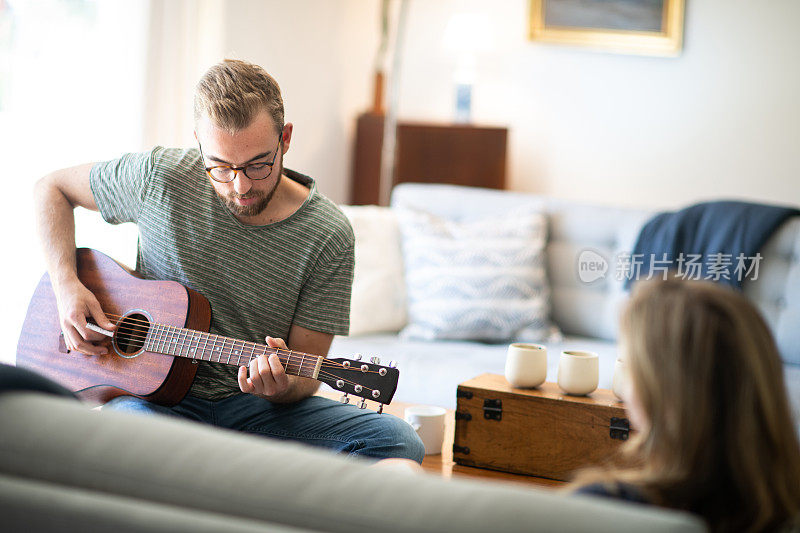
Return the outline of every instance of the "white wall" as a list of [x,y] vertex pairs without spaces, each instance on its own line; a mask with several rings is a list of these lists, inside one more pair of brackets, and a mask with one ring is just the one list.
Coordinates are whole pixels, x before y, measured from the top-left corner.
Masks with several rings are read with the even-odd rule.
[[349,198],[349,175],[352,156],[352,141],[356,115],[367,108],[371,101],[371,68],[379,33],[377,1],[351,0],[307,0],[290,2],[247,0],[231,0],[225,3],[225,17],[228,22],[224,43],[224,56],[255,62],[261,65],[276,78],[281,87],[286,111],[286,120],[294,124],[293,142],[284,162],[285,166],[314,177],[323,193],[336,201],[343,202]]
[[[442,47],[442,34],[449,18],[457,12],[477,12],[486,24],[486,31],[475,38],[493,40],[492,48],[480,56],[473,100],[475,122],[507,125],[510,129],[509,178],[510,188],[605,203],[657,207],[677,206],[698,200],[726,196],[778,202],[800,203],[800,62],[799,1],[773,0],[767,5],[749,0],[687,0],[684,52],[677,58],[640,57],[530,42],[527,38],[528,1],[410,0],[399,113],[401,118],[449,122],[453,116],[452,76],[456,59]],[[268,2],[235,0],[225,3],[227,26],[225,54],[256,61],[273,73],[283,87],[288,119],[296,123],[296,138],[286,164],[317,177],[324,192],[337,201],[347,201],[354,116],[370,104],[372,56],[377,45],[378,0]]]
[[[88,162],[113,158],[123,152],[141,150],[144,41],[148,4],[143,0],[124,2],[100,2],[89,6],[88,15],[64,2],[49,0],[38,2],[14,2],[15,16],[11,41],[11,69],[9,98],[0,112],[0,158],[3,162],[6,193],[0,215],[3,251],[7,255],[0,264],[0,291],[4,299],[0,312],[0,362],[13,362],[19,334],[30,297],[45,269],[34,227],[32,188],[37,179],[54,170]],[[131,224],[110,227],[96,214],[80,209],[76,211],[78,245],[99,248],[130,264],[135,260],[136,229]]]
[[405,117],[449,119],[453,108],[450,79],[452,60],[442,51],[440,36],[449,16],[456,11],[479,12],[495,37],[495,49],[481,57],[473,102],[476,121],[510,126],[510,188],[585,200],[645,206],[668,206],[723,196],[800,203],[800,34],[795,26],[800,18],[800,1],[776,0],[766,4],[744,0],[687,0],[684,53],[678,58],[658,58],[611,54],[553,45],[532,44],[526,37],[527,0],[484,2],[450,1],[426,2],[415,0],[411,12],[400,114]]

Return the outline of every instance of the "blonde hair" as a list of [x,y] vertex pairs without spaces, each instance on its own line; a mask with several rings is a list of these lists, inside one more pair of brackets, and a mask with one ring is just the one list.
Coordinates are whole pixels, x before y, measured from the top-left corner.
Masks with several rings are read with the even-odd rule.
[[690,511],[703,517],[713,531],[758,531],[774,529],[797,519],[800,508],[800,453],[783,378],[783,365],[770,331],[757,310],[741,294],[713,283],[672,280],[639,283],[621,317],[621,346],[637,401],[649,424],[624,446],[618,466],[585,472],[577,478],[577,486],[599,481],[627,483],[638,489],[644,497],[655,504]]
[[227,59],[210,68],[197,84],[194,99],[194,119],[196,125],[202,116],[208,116],[214,125],[230,132],[240,131],[250,125],[254,118],[264,109],[269,113],[279,134],[284,124],[284,107],[279,85],[264,69],[257,65],[244,61]]

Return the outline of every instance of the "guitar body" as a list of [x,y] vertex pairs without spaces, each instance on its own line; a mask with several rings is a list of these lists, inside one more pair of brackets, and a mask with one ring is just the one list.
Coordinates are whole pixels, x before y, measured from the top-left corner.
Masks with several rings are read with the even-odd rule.
[[[105,342],[110,353],[102,356],[91,356],[66,349],[58,319],[58,310],[49,275],[45,273],[36,289],[29,306],[17,347],[17,364],[46,376],[74,391],[81,397],[103,403],[123,394],[133,395],[164,405],[173,405],[179,402],[189,390],[197,368],[191,359],[140,350],[136,351],[108,338]],[[175,282],[138,279],[109,257],[95,250],[77,249],[77,269],[80,280],[97,298],[111,321],[119,325],[121,320],[145,320],[179,328],[208,331],[211,318],[210,304],[202,295]]]

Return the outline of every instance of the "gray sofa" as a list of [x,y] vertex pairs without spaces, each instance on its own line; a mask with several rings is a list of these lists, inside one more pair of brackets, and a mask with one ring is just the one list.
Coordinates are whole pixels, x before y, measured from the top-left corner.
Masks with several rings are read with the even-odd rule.
[[0,395],[0,531],[117,532],[298,532],[302,531],[359,532],[475,532],[550,531],[691,532],[704,530],[699,521],[682,513],[602,499],[564,495],[527,486],[456,480],[398,470],[373,468],[359,461],[287,443],[248,436],[176,419],[94,411],[76,400],[37,393],[8,392]]
[[[682,513],[600,499],[565,495],[521,485],[506,485],[371,468],[358,461],[286,443],[256,438],[179,420],[94,411],[74,400],[41,394],[9,392],[0,395],[0,529],[6,531],[243,531],[427,532],[544,531],[703,531],[702,523]],[[418,207],[458,218],[477,212],[501,212],[518,203],[536,203],[550,216],[550,239],[547,247],[554,319],[566,336],[559,342],[548,343],[550,357],[549,380],[555,380],[555,355],[563,347],[590,349],[601,353],[601,386],[609,388],[615,355],[616,315],[626,293],[612,277],[585,284],[575,276],[575,257],[585,247],[610,256],[616,251],[629,250],[648,212],[561,202],[533,195],[439,186],[402,185],[395,190],[393,204]],[[408,342],[392,332],[336,339],[330,354],[347,356],[356,352],[397,360],[402,373],[397,399],[454,406],[456,384],[483,372],[503,372],[505,345],[458,342]],[[775,331],[786,362],[786,375],[795,409],[800,402],[800,344],[798,340],[800,317],[800,221],[793,220],[783,226],[765,248],[761,278],[745,286],[745,293],[760,306]]]
[[[393,190],[392,209],[409,208],[426,211],[451,220],[468,220],[506,213],[521,205],[535,206],[548,216],[547,269],[551,289],[552,319],[565,335],[561,341],[545,343],[548,349],[548,381],[555,381],[559,352],[565,348],[597,351],[600,356],[600,388],[610,388],[616,356],[617,322],[619,311],[627,296],[621,280],[614,275],[614,259],[619,253],[632,251],[640,228],[656,212],[559,200],[539,195],[446,185],[400,184]],[[344,355],[359,353],[397,361],[401,376],[396,399],[454,407],[456,385],[484,372],[503,373],[507,345],[472,342],[421,342],[401,339],[395,330],[348,337],[336,337],[331,354]],[[782,225],[761,251],[762,256],[757,279],[744,281],[743,292],[760,308],[774,332],[785,363],[785,376],[795,414],[800,412],[800,217],[794,217]],[[577,271],[578,257],[583,250],[592,250],[610,262],[610,269],[605,277],[589,283],[582,282]],[[357,227],[356,282],[359,276],[359,236]],[[354,293],[353,306],[363,305],[364,297]]]

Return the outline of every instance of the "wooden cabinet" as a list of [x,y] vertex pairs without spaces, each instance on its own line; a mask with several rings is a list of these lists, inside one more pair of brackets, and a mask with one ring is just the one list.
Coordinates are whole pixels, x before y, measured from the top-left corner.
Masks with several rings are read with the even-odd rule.
[[[433,183],[442,183],[503,189],[506,185],[506,161],[507,129],[503,127],[486,127],[467,124],[438,124],[400,121],[397,126],[395,166],[393,184],[404,182]],[[380,159],[382,147],[384,115],[367,113],[358,117],[355,144],[350,203],[356,205],[379,204]]]
[[534,389],[514,389],[502,375],[484,374],[458,385],[453,453],[454,461],[459,465],[484,468],[559,480],[569,480],[576,471],[584,467],[600,465],[612,457],[631,433],[629,421],[623,404],[608,390],[598,389],[586,396],[572,396],[564,394],[555,383],[547,382]]

